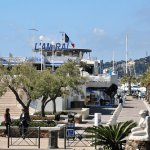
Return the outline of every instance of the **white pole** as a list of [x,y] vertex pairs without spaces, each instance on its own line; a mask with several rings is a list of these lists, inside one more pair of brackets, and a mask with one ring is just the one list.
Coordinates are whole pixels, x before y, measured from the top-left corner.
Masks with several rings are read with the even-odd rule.
[[126,35],[126,75],[127,73],[127,43],[128,35]]
[[[34,14],[33,16],[33,50],[34,48]],[[33,51],[33,55],[34,57],[34,53]]]
[[54,46],[53,44],[52,53],[52,72],[54,72],[54,63],[53,59],[54,53]]
[[114,71],[114,49],[113,51],[113,73]]
[[43,43],[41,39],[41,41],[41,73],[42,71],[42,45]]
[[53,61],[54,57],[54,50],[55,42],[52,42],[52,70],[54,73],[54,59]]

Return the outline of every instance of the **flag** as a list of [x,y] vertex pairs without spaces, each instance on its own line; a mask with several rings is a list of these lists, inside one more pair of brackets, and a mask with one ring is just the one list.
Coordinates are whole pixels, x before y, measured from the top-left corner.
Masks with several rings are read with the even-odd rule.
[[69,38],[65,32],[65,42],[68,43],[69,42]]
[[66,33],[65,34],[65,41],[67,44],[69,41],[74,49],[75,45],[72,41],[71,41]]

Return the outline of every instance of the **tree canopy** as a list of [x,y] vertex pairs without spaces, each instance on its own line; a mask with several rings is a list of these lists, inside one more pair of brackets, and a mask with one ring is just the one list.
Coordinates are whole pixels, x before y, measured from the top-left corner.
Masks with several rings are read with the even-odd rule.
[[44,111],[46,104],[51,101],[53,102],[53,114],[57,113],[56,112],[56,106],[55,102],[57,97],[66,94],[64,95],[69,95],[68,87],[73,91],[76,93],[84,95],[82,90],[80,90],[79,85],[85,84],[86,78],[79,75],[79,69],[74,62],[68,61],[68,62],[58,68],[54,74],[51,70],[52,69],[47,69],[47,70],[40,73],[40,82],[36,82],[35,85],[35,90],[36,94],[33,95],[38,95],[38,97],[42,97],[42,102],[41,109],[43,118],[45,116]]
[[[10,63],[8,66],[6,66],[0,65],[0,78],[1,82],[0,87],[0,96],[4,95],[5,91],[6,93],[8,88],[13,92],[16,97],[16,99],[22,106],[26,111],[28,114],[29,112],[29,106],[31,102],[31,101],[36,99],[36,97],[33,92],[34,87],[35,89],[35,84],[38,79],[38,73],[36,70],[36,68],[31,66],[31,64],[27,63],[22,63],[24,64],[19,64],[15,65],[12,67]],[[27,97],[26,103],[22,98],[22,94],[20,93],[20,89],[21,89],[26,93]]]
[[[17,64],[12,67],[10,63],[8,66],[6,66],[0,65],[0,78],[1,82],[0,87],[0,96],[1,96],[6,92],[8,87],[13,92],[16,97],[16,99],[28,113],[29,111],[29,106],[31,102],[39,98],[42,98],[41,102],[42,102],[41,108],[42,114],[43,117],[44,115],[44,109],[48,102],[52,101],[53,103],[53,113],[56,113],[56,105],[55,101],[57,97],[66,94],[64,95],[69,95],[68,87],[71,91],[83,95],[84,95],[83,91],[79,88],[80,85],[85,84],[86,78],[79,75],[79,68],[77,67],[75,62],[68,61],[68,62],[58,68],[54,74],[49,67],[46,71],[38,72],[35,67],[34,67],[29,63]],[[24,103],[22,96],[19,92],[20,88],[21,89],[26,93],[27,97],[27,103]]]

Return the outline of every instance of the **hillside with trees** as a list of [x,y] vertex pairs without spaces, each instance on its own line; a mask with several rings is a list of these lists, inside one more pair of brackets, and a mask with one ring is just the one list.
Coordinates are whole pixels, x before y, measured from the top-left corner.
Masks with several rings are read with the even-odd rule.
[[[142,58],[134,60],[135,64],[133,67],[133,65],[129,66],[128,69],[128,75],[135,75],[134,71],[134,67],[135,67],[136,76],[137,75],[142,75],[146,70],[145,58]],[[126,61],[122,60],[120,61],[115,61],[115,71],[117,71],[117,65],[118,67],[118,72],[119,78],[123,77],[125,73],[125,67]],[[109,62],[105,62],[104,65],[104,69],[112,69],[113,65],[113,61]],[[150,57],[149,55],[147,58],[147,67],[149,67]],[[128,62],[131,61],[130,59]]]

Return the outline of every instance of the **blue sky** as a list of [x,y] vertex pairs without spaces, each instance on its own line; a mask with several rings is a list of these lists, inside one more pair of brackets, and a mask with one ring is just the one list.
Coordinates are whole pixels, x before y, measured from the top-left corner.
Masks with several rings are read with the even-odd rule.
[[[35,34],[35,42],[39,43],[40,42],[39,38],[41,35],[45,37],[43,42],[47,43],[51,43],[53,41],[57,42],[61,42],[61,35],[58,31],[65,31],[71,40],[71,41],[75,43],[75,48],[85,48],[92,49],[92,53],[90,55],[99,59],[103,59],[104,62],[111,61],[113,56],[113,49],[115,54],[115,61],[125,60],[126,48],[126,33],[128,36],[128,58],[131,58],[130,49],[132,53],[133,59],[138,59],[146,56],[146,50],[150,55],[150,1],[148,0],[73,0],[26,0],[1,0],[0,11],[0,56],[8,56],[10,52],[15,56],[20,56],[33,55],[31,50],[33,46],[33,32],[28,29],[33,29],[33,14],[34,16],[34,27],[38,30]],[[85,57],[89,57],[86,54]]]

